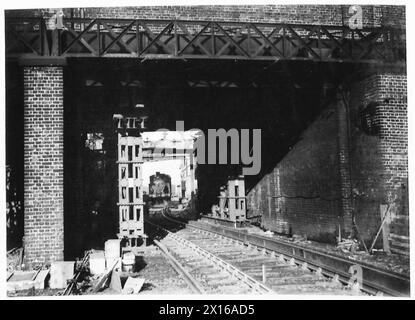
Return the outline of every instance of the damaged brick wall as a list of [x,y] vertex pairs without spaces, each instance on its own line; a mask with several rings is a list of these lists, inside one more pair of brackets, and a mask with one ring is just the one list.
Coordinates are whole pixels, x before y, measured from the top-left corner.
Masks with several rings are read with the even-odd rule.
[[63,130],[64,126],[63,119],[63,67],[24,67],[24,168],[25,172],[24,179],[24,206],[25,210],[24,223],[24,241],[25,263],[27,264],[59,260],[63,260]]
[[[391,253],[409,254],[408,175],[408,162],[406,76],[400,73],[382,71],[355,82],[346,93],[339,94],[336,101],[303,133],[302,138],[275,167],[272,172],[265,176],[247,195],[250,216],[261,214],[263,226],[276,232],[289,235],[298,234],[311,239],[327,242],[334,242],[340,225],[343,237],[350,234],[357,236],[352,224],[353,215],[360,234],[369,248],[382,222],[381,207],[390,206],[390,215],[386,222],[389,231],[389,244]],[[382,247],[382,236],[377,240],[376,247]]]
[[380,89],[379,96],[381,100],[385,99],[386,103],[382,104],[379,108],[379,112],[381,115],[381,143],[382,161],[385,171],[385,185],[387,186],[386,197],[387,203],[393,203],[394,207],[391,212],[390,231],[390,245],[393,252],[409,254],[409,221],[408,198],[408,139],[407,104],[406,81],[406,75],[383,74],[377,77]]
[[334,106],[324,111],[320,116],[303,134],[301,138],[269,174],[265,175],[261,181],[248,193],[248,203],[251,215],[262,214],[262,222],[263,226],[276,232],[289,235],[294,234],[302,235],[315,240],[329,242],[335,241],[336,232],[341,221],[341,199],[337,134],[339,125]]
[[356,214],[356,221],[364,237],[369,240],[373,239],[381,223],[380,205],[390,206],[390,215],[385,224],[390,229],[389,240],[391,252],[407,254],[409,250],[408,181],[408,162],[407,151],[408,145],[407,134],[408,130],[407,109],[406,76],[395,72],[379,72],[355,84],[352,88],[353,93],[350,100],[351,118],[351,161],[354,203]]

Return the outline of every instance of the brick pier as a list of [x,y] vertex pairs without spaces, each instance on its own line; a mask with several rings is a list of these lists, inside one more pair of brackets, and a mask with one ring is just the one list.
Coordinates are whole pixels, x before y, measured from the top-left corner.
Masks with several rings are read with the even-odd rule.
[[48,67],[40,66],[24,66],[24,168],[25,172],[24,181],[24,206],[25,210],[24,223],[24,240],[25,260],[26,264],[59,260],[63,260],[63,228],[64,224],[63,205],[63,130],[64,126],[63,111],[63,66]]

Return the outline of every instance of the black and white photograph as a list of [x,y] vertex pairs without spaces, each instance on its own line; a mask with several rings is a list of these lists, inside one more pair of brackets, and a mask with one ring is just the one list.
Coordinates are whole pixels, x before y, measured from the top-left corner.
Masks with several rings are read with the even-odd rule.
[[[408,150],[410,143],[407,70],[410,4],[391,0],[350,4],[338,2],[254,2],[204,3],[135,1],[74,1],[72,6],[55,1],[4,3],[1,26],[3,135],[1,204],[6,213],[1,235],[4,282],[0,293],[6,300],[35,299],[129,299],[139,300],[224,299],[341,299],[382,300],[411,298],[412,220],[413,169]],[[220,315],[254,315],[255,307],[246,303],[230,304],[223,303],[205,308],[164,306],[157,310],[159,315],[192,317],[210,310]]]

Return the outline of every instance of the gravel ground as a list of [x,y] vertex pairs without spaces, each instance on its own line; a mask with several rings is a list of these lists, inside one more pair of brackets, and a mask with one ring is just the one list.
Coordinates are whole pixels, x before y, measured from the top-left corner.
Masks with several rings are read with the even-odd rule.
[[177,273],[172,267],[161,251],[156,246],[150,246],[146,248],[144,258],[145,266],[133,275],[145,279],[145,282],[139,294],[191,294],[193,293],[184,280]]
[[[137,268],[136,272],[130,274],[122,273],[121,275],[122,283],[124,283],[128,275],[134,277],[144,278],[145,280],[144,284],[139,293],[140,294],[176,294],[180,295],[193,293],[181,276],[177,274],[163,254],[156,246],[152,245],[146,248],[143,259]],[[52,296],[64,290],[61,289],[56,290],[48,288],[44,290],[36,290],[32,289],[15,292],[9,292],[8,297],[36,296]],[[120,294],[108,288],[96,294],[101,294],[105,295],[112,294]],[[91,292],[86,291],[84,295],[92,295]]]
[[32,289],[16,291],[17,292],[8,292],[7,295],[9,297],[21,297],[40,296],[52,296],[57,295],[58,292],[62,292],[62,289],[52,289],[48,288],[43,290],[37,289],[33,289],[32,287]]
[[[137,269],[132,273],[121,273],[121,282],[124,284],[128,276],[136,278],[144,278],[145,281],[139,293],[140,295],[143,294],[191,294],[193,293],[186,283],[176,271],[172,267],[161,251],[156,246],[152,245],[147,247],[144,253],[142,261],[137,265]],[[119,293],[112,291],[109,287],[101,292],[96,294],[119,294]]]
[[[122,272],[120,275],[122,286],[129,276],[136,278],[144,278],[145,281],[138,295],[147,295],[176,294],[180,295],[185,294],[191,294],[193,293],[181,276],[174,270],[162,252],[155,245],[151,245],[146,248],[141,261],[137,263],[136,270],[130,273]],[[107,288],[95,294],[100,295],[119,295],[120,293],[112,290],[111,288]],[[84,293],[88,295],[92,293]]]

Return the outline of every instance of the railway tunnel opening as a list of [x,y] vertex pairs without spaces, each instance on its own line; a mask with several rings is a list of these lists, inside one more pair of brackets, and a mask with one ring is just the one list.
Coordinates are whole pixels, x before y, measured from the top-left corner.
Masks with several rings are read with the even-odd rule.
[[[108,238],[114,238],[117,232],[117,147],[117,140],[112,119],[114,114],[135,114],[140,106],[144,105],[147,116],[146,122],[147,130],[154,131],[163,128],[175,130],[177,120],[182,120],[186,130],[197,128],[206,133],[209,129],[261,129],[261,169],[259,174],[245,177],[247,191],[251,190],[263,177],[273,170],[276,165],[301,138],[301,134],[330,104],[338,93],[340,85],[352,76],[358,76],[359,65],[351,64],[321,63],[305,61],[279,61],[271,62],[230,60],[226,61],[198,60],[159,60],[105,59],[69,59],[64,71],[64,211],[65,260],[81,255],[84,250]],[[207,213],[218,199],[219,190],[229,177],[241,174],[242,164],[198,164],[195,172],[198,182],[195,204],[197,213]],[[91,222],[98,231],[91,239]],[[331,210],[335,211],[339,204],[338,200]],[[16,111],[8,109],[11,115]],[[326,157],[334,157],[333,153]]]
[[[130,60],[107,61],[103,60],[77,61],[70,60],[65,82],[65,212],[66,243],[81,242],[72,248],[85,248],[87,241],[78,236],[74,237],[75,230],[86,228],[81,234],[88,235],[88,217],[95,211],[100,211],[101,239],[114,237],[117,231],[117,212],[115,206],[117,199],[116,140],[112,120],[113,114],[133,114],[137,112],[137,105],[143,105],[147,116],[146,125],[148,132],[163,128],[174,131],[178,120],[182,120],[186,130],[197,128],[206,133],[210,129],[261,129],[261,169],[258,175],[245,177],[248,191],[265,175],[271,171],[282,158],[301,138],[301,134],[333,100],[345,75],[350,77],[351,67],[304,62],[281,62],[269,63],[238,61],[172,61],[160,60],[139,62]],[[242,164],[198,164],[195,169],[195,175],[198,181],[197,193],[193,194],[197,213],[209,213],[212,205],[217,203],[220,186],[227,182],[228,177],[241,174]],[[103,136],[102,150],[93,150],[85,144],[87,134],[98,134]],[[231,150],[228,142],[229,160]]]

